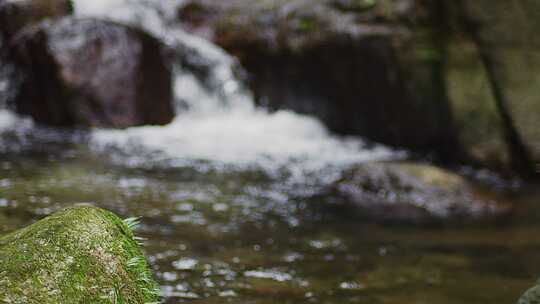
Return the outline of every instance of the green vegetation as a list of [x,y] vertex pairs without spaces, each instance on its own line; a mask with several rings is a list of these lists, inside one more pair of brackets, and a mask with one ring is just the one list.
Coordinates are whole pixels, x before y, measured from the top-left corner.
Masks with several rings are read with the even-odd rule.
[[147,303],[156,301],[159,296],[159,288],[152,278],[142,252],[132,231],[137,221],[131,218],[123,221],[114,214],[99,208],[87,206],[78,206],[62,210],[32,225],[0,238],[0,300],[10,303]]

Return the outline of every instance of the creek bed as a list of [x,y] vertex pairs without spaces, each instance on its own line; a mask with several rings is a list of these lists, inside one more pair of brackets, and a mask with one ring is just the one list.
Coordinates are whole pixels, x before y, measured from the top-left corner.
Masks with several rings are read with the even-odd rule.
[[112,154],[92,152],[83,146],[56,147],[0,155],[0,234],[29,224],[63,207],[78,203],[88,203],[109,209],[124,217],[141,216],[143,221],[138,233],[146,239],[144,248],[167,303],[189,302],[194,303],[439,303],[513,303],[526,288],[532,285],[540,272],[540,247],[538,193],[502,198],[517,204],[514,216],[499,222],[484,224],[426,226],[377,224],[361,221],[345,213],[323,210],[305,196],[318,187],[318,178],[297,179],[285,168],[271,172],[255,167],[216,166],[206,161],[172,167],[161,164],[130,166],[113,161]]

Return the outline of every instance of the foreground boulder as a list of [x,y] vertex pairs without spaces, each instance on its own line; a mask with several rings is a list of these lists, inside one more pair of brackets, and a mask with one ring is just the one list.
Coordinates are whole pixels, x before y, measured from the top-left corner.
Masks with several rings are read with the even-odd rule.
[[82,206],[63,210],[32,225],[4,236],[0,238],[0,302],[5,303],[140,303],[155,302],[158,297],[158,287],[152,279],[145,260],[129,226],[112,213],[98,208]]
[[494,219],[508,214],[512,210],[507,206],[500,205],[493,201],[480,196],[464,178],[454,173],[429,165],[406,163],[371,163],[357,166],[344,172],[339,180],[332,184],[324,191],[322,196],[327,206],[331,206],[344,209],[358,217],[383,222],[425,223],[458,220]]
[[11,103],[19,113],[29,115],[40,123],[59,126],[82,126],[119,128],[149,124],[158,125],[170,123],[174,115],[172,104],[172,76],[163,56],[160,42],[141,30],[107,21],[66,17],[57,21],[45,22],[25,29],[11,40],[10,49],[14,59],[22,71],[19,87]]
[[250,84],[260,104],[275,109],[291,109],[298,112],[318,116],[333,131],[343,134],[361,135],[378,142],[423,151],[436,152],[450,158],[459,155],[448,103],[445,94],[440,51],[429,25],[428,9],[411,0],[389,1],[339,1],[335,0],[291,1],[189,0],[178,11],[179,20],[192,32],[207,37],[237,57],[250,76]]

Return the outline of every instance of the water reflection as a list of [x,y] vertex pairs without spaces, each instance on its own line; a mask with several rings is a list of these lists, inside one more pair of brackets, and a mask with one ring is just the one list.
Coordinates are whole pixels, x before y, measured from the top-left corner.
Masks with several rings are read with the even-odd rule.
[[[48,155],[3,155],[0,170],[0,229],[4,232],[18,228],[58,209],[76,203],[89,203],[110,209],[124,216],[143,216],[139,234],[146,239],[145,248],[157,279],[161,283],[166,303],[190,302],[203,303],[298,303],[307,301],[321,303],[475,303],[512,302],[533,281],[540,269],[540,259],[536,253],[540,242],[534,204],[525,202],[518,211],[519,220],[511,220],[499,227],[497,223],[464,227],[425,227],[381,225],[362,221],[314,208],[295,190],[302,185],[296,179],[293,188],[282,179],[262,172],[237,170],[218,170],[198,171],[191,168],[162,169],[130,168],[107,163],[106,156],[83,152],[74,156],[52,158]],[[316,187],[310,179],[304,187]]]

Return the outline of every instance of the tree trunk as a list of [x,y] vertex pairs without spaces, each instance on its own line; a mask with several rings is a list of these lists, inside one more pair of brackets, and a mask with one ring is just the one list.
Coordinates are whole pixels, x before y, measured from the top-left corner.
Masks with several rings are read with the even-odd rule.
[[530,153],[519,132],[511,115],[509,107],[509,99],[504,88],[502,86],[501,74],[497,70],[496,56],[481,36],[478,30],[478,25],[469,14],[466,6],[463,0],[455,0],[460,18],[459,22],[466,34],[470,36],[478,51],[481,62],[485,69],[492,94],[503,125],[505,140],[509,150],[511,165],[514,170],[523,177],[530,178],[538,177]]

